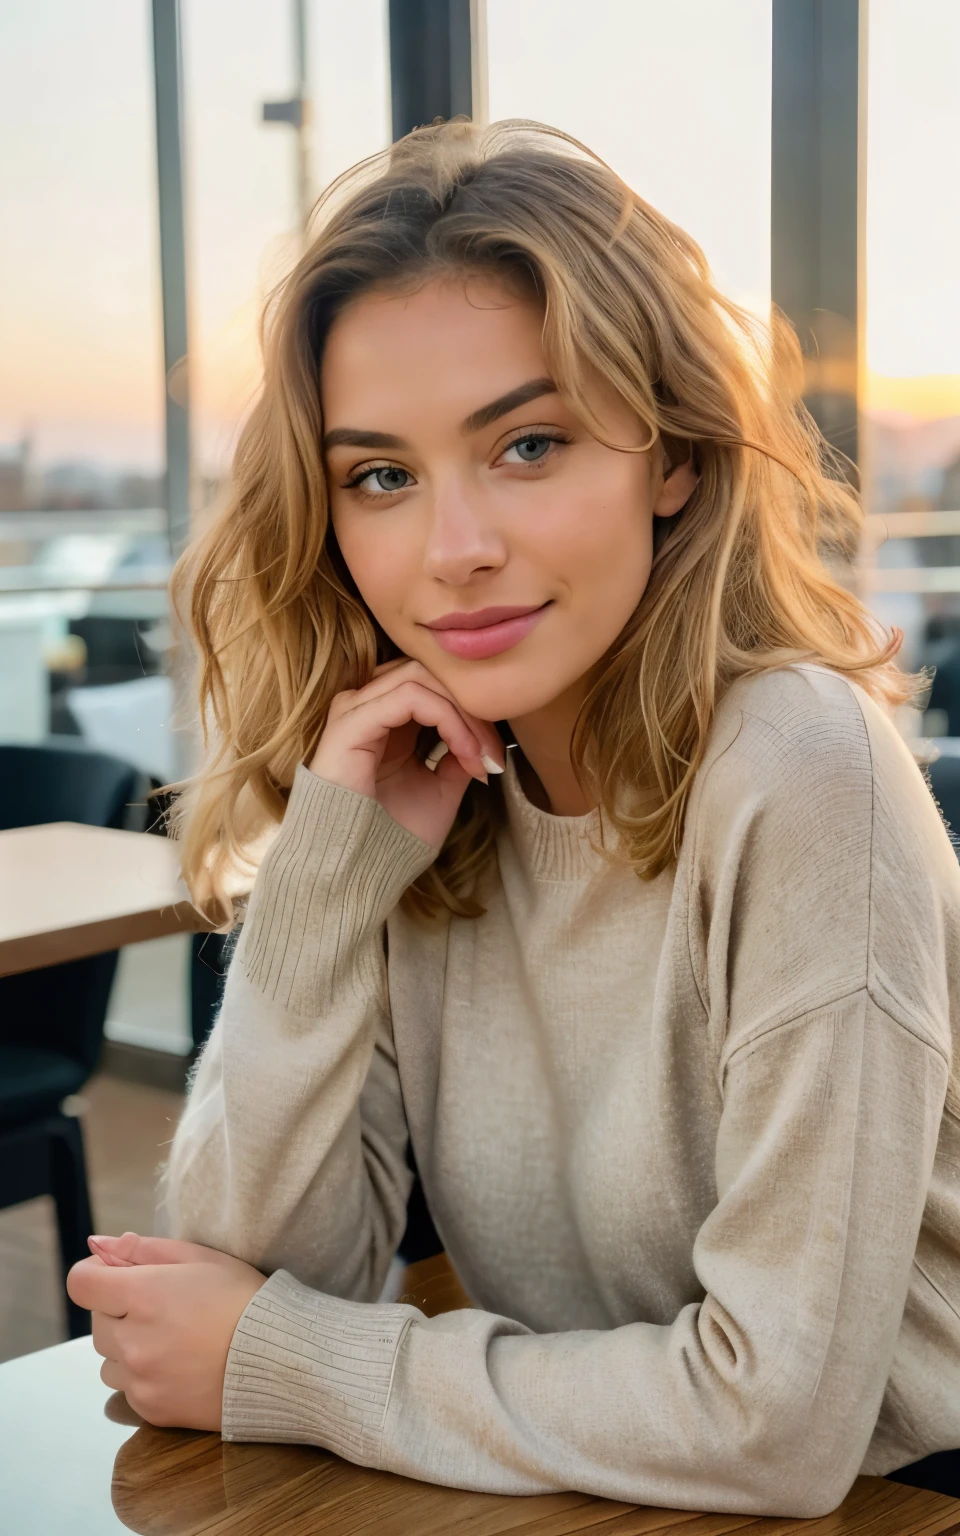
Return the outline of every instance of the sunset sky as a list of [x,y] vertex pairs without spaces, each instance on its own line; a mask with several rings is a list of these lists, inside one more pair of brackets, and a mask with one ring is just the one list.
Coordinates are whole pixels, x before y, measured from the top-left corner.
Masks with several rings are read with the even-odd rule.
[[[31,431],[39,461],[69,458],[156,469],[162,456],[162,392],[149,6],[144,0],[17,0],[0,12],[0,135],[5,146],[0,254],[0,445]],[[762,310],[769,298],[770,0],[488,0],[491,117],[525,115],[557,124],[591,144],[647,198],[696,235],[728,292]],[[184,0],[193,384],[199,460],[205,469],[223,466],[238,419],[256,386],[255,322],[262,296],[289,256],[294,215],[293,149],[290,131],[259,122],[259,103],[291,92],[289,6],[282,0]],[[868,162],[868,405],[932,416],[960,413],[960,0],[871,0]],[[311,65],[316,106],[317,185],[388,141],[389,119],[383,0],[312,0]]]

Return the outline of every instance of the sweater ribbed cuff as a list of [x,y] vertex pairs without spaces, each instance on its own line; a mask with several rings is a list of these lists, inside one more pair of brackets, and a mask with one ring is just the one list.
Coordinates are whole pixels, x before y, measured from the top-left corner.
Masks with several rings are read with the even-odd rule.
[[397,1351],[416,1309],[400,1305],[372,1305],[337,1299],[303,1286],[286,1271],[278,1270],[254,1296],[239,1320],[228,1356],[224,1383],[222,1437],[228,1441],[303,1443],[323,1447],[361,1466],[378,1467],[381,1437]]
[[282,826],[259,870],[245,924],[243,961],[249,981],[268,997],[300,1012],[317,1008],[316,984],[325,977],[331,988],[340,978],[338,972],[364,966],[364,941],[377,932],[408,886],[435,860],[438,850],[398,824],[375,799],[327,781],[300,765],[297,770]]

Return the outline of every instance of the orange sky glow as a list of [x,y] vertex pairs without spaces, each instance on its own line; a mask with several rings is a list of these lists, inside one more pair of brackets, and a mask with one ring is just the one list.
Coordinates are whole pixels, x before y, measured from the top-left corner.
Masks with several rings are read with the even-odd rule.
[[[15,65],[0,101],[0,131],[18,150],[5,175],[4,240],[0,253],[0,445],[31,431],[40,461],[66,457],[157,467],[162,455],[162,383],[148,6],[125,0],[32,0],[0,17],[0,48]],[[583,0],[487,0],[491,117],[527,115],[562,126],[602,153],[639,191],[700,239],[726,291],[762,312],[769,300],[770,0],[593,0],[591,30],[578,25]],[[238,423],[258,386],[257,319],[264,294],[290,260],[294,185],[291,134],[259,122],[259,102],[290,93],[289,8],[264,0],[184,0],[193,340],[191,364],[199,462],[215,470],[227,462]],[[960,205],[943,190],[960,186],[960,5],[952,0],[871,0],[868,115],[866,409],[931,419],[960,414]],[[388,142],[388,88],[382,0],[311,0],[317,183]],[[644,92],[627,89],[640,56],[645,59]]]

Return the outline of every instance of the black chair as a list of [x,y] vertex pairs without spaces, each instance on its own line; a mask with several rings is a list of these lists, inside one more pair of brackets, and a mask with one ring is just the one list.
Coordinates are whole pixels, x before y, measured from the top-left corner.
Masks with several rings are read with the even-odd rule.
[[[193,1061],[198,1057],[216,1021],[222,1000],[226,974],[235,937],[235,933],[199,932],[193,934],[191,941],[189,983],[192,1048],[191,1056]],[[152,777],[149,784],[149,811],[146,830],[155,835],[167,837],[174,796],[165,792],[161,780]]]
[[193,934],[191,944],[190,1000],[191,1030],[194,1056],[198,1055],[213,1028],[221,1003],[228,960],[232,947],[233,934],[207,933],[202,932]]
[[[87,1253],[86,1238],[94,1229],[85,1168],[83,1140],[79,1119],[60,1106],[80,1090],[98,1064],[109,997],[119,956],[116,951],[0,979],[0,1209],[46,1194],[54,1199],[63,1274]],[[55,821],[70,821],[104,827],[124,827],[141,788],[140,775],[129,764],[90,749],[73,738],[39,745],[0,745],[0,830]],[[90,1331],[90,1315],[65,1298],[69,1336],[74,1338]]]
[[940,1493],[960,1500],[960,1449],[937,1452],[887,1475],[887,1479],[918,1488]]
[[430,1213],[412,1149],[408,1146],[407,1163],[415,1176],[408,1201],[406,1227],[398,1248],[397,1256],[408,1266],[416,1264],[436,1256],[444,1251],[443,1243],[435,1227]]
[[70,633],[83,639],[86,650],[86,660],[83,670],[83,684],[102,686],[136,679],[159,672],[163,665],[162,656],[145,642],[141,633],[142,621],[97,615],[70,621]]

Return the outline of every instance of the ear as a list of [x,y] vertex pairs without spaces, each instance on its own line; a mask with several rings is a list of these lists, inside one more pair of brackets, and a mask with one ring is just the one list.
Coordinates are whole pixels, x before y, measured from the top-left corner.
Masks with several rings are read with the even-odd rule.
[[698,483],[698,477],[691,457],[685,461],[667,470],[654,503],[653,510],[654,516],[669,517],[680,511],[690,498]]

